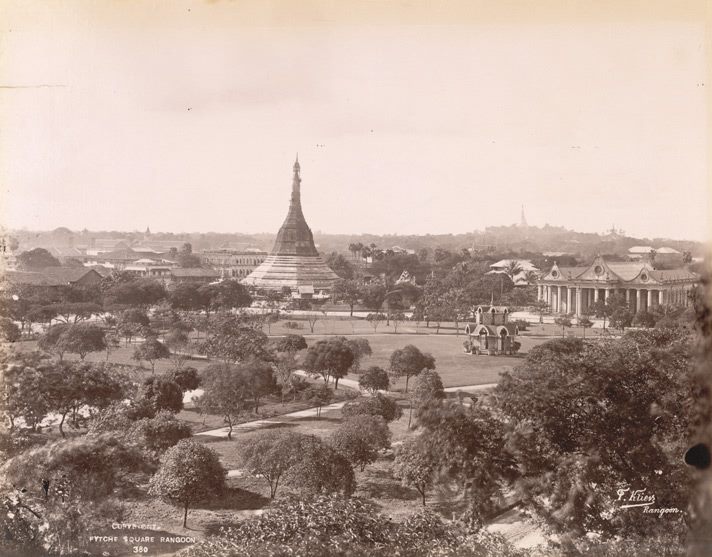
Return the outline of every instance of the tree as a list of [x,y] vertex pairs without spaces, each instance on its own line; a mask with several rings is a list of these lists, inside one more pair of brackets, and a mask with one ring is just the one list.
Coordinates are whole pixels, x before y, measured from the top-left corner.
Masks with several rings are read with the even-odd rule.
[[246,469],[252,474],[263,478],[268,482],[270,489],[270,499],[274,499],[283,476],[293,466],[298,463],[301,455],[302,444],[306,435],[290,431],[268,430],[267,431],[257,432],[242,438],[239,459],[240,467]]
[[354,466],[358,466],[363,471],[366,465],[372,463],[377,459],[379,451],[390,447],[390,431],[385,421],[380,416],[364,415],[357,415],[344,420],[329,438],[330,443],[337,451],[348,459]]
[[58,495],[62,497],[82,501],[87,505],[107,497],[119,487],[133,486],[138,474],[147,472],[150,467],[141,451],[125,443],[111,434],[82,436],[50,443],[28,450],[9,461],[4,468],[5,479],[20,488],[37,493],[41,478],[48,480],[47,491],[48,496]]
[[419,410],[431,403],[439,401],[446,397],[442,381],[438,373],[431,369],[424,369],[421,373],[417,375],[414,388],[409,398],[410,404],[409,419],[408,426],[410,429],[413,410],[414,407]]
[[168,410],[174,413],[180,412],[183,408],[183,392],[180,386],[169,377],[159,376],[153,376],[146,379],[140,389],[139,398],[149,402],[153,409],[153,413],[162,410]]
[[175,370],[180,370],[184,364],[190,357],[190,343],[188,335],[183,329],[183,327],[175,327],[170,329],[164,337],[163,343],[169,352],[169,356],[173,362]]
[[176,256],[176,260],[180,267],[187,268],[196,268],[201,266],[201,262],[200,257],[193,254],[192,250],[192,246],[189,242],[185,242],[181,247]]
[[554,323],[562,328],[562,337],[566,336],[565,335],[565,328],[572,328],[572,322],[569,315],[565,315],[556,318]]
[[147,360],[151,366],[152,374],[155,374],[155,362],[160,359],[167,359],[170,355],[170,351],[167,346],[154,337],[148,337],[142,344],[135,348],[132,358],[137,361]]
[[279,311],[273,311],[263,315],[263,319],[268,328],[268,334],[271,334],[271,325],[276,323],[280,320],[280,315]]
[[105,342],[106,360],[108,363],[110,352],[119,348],[121,343],[120,338],[116,333],[110,332],[105,335]]
[[362,415],[378,416],[384,419],[386,423],[402,418],[402,410],[399,405],[393,398],[386,396],[381,393],[376,393],[374,396],[346,403],[342,409],[342,416],[347,417]]
[[179,283],[168,293],[168,300],[171,308],[175,310],[189,311],[189,312],[205,310],[209,319],[211,309],[210,296],[210,290],[206,289],[201,289],[201,285],[190,283]]
[[415,488],[421,496],[423,506],[426,506],[426,495],[428,490],[432,487],[436,470],[436,462],[431,455],[426,449],[422,448],[416,439],[409,439],[397,450],[393,468],[393,475],[397,478],[401,479],[404,485],[411,486]]
[[295,393],[295,384],[293,380],[294,377],[293,372],[299,368],[294,352],[287,351],[279,352],[273,366],[276,381],[280,389],[281,404],[284,404],[284,397],[286,393]]
[[392,313],[390,317],[392,324],[393,322],[394,331],[397,335],[398,330],[398,326],[407,319],[403,311],[398,310]]
[[0,317],[0,341],[11,343],[15,342],[20,340],[21,334],[20,329],[11,319],[4,317]]
[[364,390],[368,391],[372,394],[376,394],[380,390],[388,390],[390,382],[387,372],[378,366],[371,366],[363,373],[359,379],[359,387]]
[[66,341],[66,336],[65,334],[71,326],[65,323],[59,323],[49,327],[45,333],[38,338],[38,347],[45,351],[58,355],[60,363],[63,359],[64,354],[67,350]]
[[311,304],[309,304],[305,314],[305,316],[310,328],[310,332],[312,333],[314,332],[314,328],[316,324],[322,316],[325,316],[325,312],[321,311],[317,311]]
[[641,311],[636,313],[632,320],[633,326],[645,328],[651,328],[655,326],[655,316],[653,313],[646,311]]
[[338,338],[334,339],[319,341],[309,347],[305,355],[302,363],[305,370],[314,375],[321,375],[327,385],[330,377],[335,378],[335,388],[338,388],[338,380],[347,374],[354,361],[354,353],[347,343]]
[[627,327],[631,326],[633,319],[633,315],[628,309],[622,308],[618,308],[613,311],[610,316],[610,326],[616,328],[620,329],[622,331]]
[[610,318],[614,313],[619,312],[618,315],[623,316],[623,312],[629,312],[629,307],[623,295],[619,293],[616,293],[600,299],[592,305],[592,309],[596,317],[603,318],[603,327],[605,330],[606,324],[606,319]]
[[352,466],[347,459],[330,446],[315,436],[310,435],[302,440],[300,457],[297,463],[290,467],[285,476],[285,482],[303,493],[314,494],[341,492],[345,495],[351,495],[355,488],[355,480]]
[[66,323],[71,321],[75,324],[80,321],[84,321],[89,319],[93,316],[102,313],[103,310],[101,306],[92,302],[62,302],[48,305],[46,308],[51,311],[60,319]]
[[302,399],[314,405],[317,411],[317,418],[321,417],[321,411],[324,406],[329,404],[333,397],[333,390],[329,388],[325,383],[319,386],[313,385],[306,389],[302,394]]
[[218,453],[201,443],[188,439],[183,439],[167,450],[162,459],[160,468],[150,480],[148,493],[177,505],[182,505],[184,511],[183,518],[183,527],[187,529],[187,518],[189,507],[194,504],[222,494],[225,489],[226,472],[220,463]]
[[372,282],[372,283],[364,286],[361,290],[361,298],[364,305],[369,309],[379,314],[387,295],[387,290],[385,286],[379,282]]
[[583,333],[583,337],[585,340],[585,332],[587,328],[589,328],[593,327],[594,323],[592,322],[588,316],[585,315],[579,318],[578,319],[578,324],[582,329]]
[[353,317],[353,311],[354,307],[359,301],[361,294],[361,288],[358,282],[354,280],[342,279],[336,282],[332,290],[332,295],[336,301],[340,301],[347,304],[350,310],[350,317]]
[[246,287],[237,280],[230,279],[224,280],[216,284],[205,285],[200,287],[199,292],[202,296],[206,297],[208,301],[208,306],[204,308],[207,314],[210,308],[215,311],[222,310],[229,310],[251,306],[252,299]]
[[0,346],[0,411],[8,422],[10,431],[14,430],[17,418],[22,418],[34,432],[50,410],[50,405],[47,396],[45,377],[53,368],[53,364],[46,355],[40,352],[20,352]]
[[150,317],[150,327],[158,332],[169,330],[179,331],[185,333],[190,330],[190,326],[186,323],[182,321],[180,314],[167,303],[164,302],[155,309]]
[[130,428],[126,433],[128,438],[149,450],[155,453],[161,453],[173,446],[177,444],[180,440],[190,438],[192,434],[192,430],[188,424],[176,418],[175,414],[166,410],[161,410],[152,418],[142,418],[133,423]]
[[385,314],[378,312],[380,313],[369,313],[366,318],[369,323],[374,329],[374,333],[376,332],[378,327],[386,318]]
[[435,360],[430,354],[421,352],[418,348],[413,345],[408,345],[402,349],[397,349],[391,354],[390,361],[390,372],[395,378],[406,377],[406,383],[405,390],[407,393],[409,380],[413,376],[417,376],[423,369],[435,369]]
[[31,250],[20,253],[16,258],[18,267],[22,270],[26,270],[30,271],[50,267],[58,267],[62,264],[44,248],[36,248]]
[[96,325],[87,323],[79,323],[70,326],[63,332],[58,342],[62,343],[64,350],[71,353],[75,353],[79,355],[81,360],[84,360],[87,354],[91,352],[98,352],[106,349],[106,342],[104,330],[100,327]]
[[193,367],[188,366],[176,369],[169,373],[168,376],[170,380],[178,384],[183,392],[191,391],[199,388],[201,383],[197,369]]
[[135,408],[122,402],[116,402],[95,413],[89,418],[87,435],[99,435],[110,432],[122,437],[127,434],[137,419],[140,419],[135,412]]
[[307,348],[307,342],[303,336],[294,334],[289,334],[273,342],[274,347],[276,351],[294,354],[299,351]]
[[[684,509],[693,480],[680,456],[687,447],[688,408],[696,396],[690,384],[691,339],[686,331],[665,329],[627,332],[619,339],[610,339],[600,343],[588,343],[578,338],[553,340],[531,349],[523,366],[513,372],[504,374],[495,392],[498,406],[512,429],[508,445],[518,462],[527,463],[517,484],[524,501],[558,531],[572,533],[594,532],[606,537],[651,533],[659,520],[653,513],[619,513],[617,489],[643,487],[655,496],[655,506]],[[682,528],[682,521],[671,520],[666,527],[672,530]]]
[[336,252],[331,252],[326,258],[326,264],[342,279],[353,279],[355,274],[354,266],[342,255]]
[[147,278],[129,279],[125,280],[119,277],[118,280],[108,282],[104,286],[103,291],[104,307],[133,308],[144,309],[161,301],[166,298],[166,290],[162,283],[154,279]]
[[523,270],[521,266],[517,260],[509,260],[504,270],[504,274],[509,277],[512,282],[514,282],[515,277],[520,274]]
[[459,335],[459,324],[462,319],[466,319],[470,316],[472,304],[469,296],[464,288],[452,288],[447,290],[441,299],[440,305],[440,309],[435,312],[439,320],[445,319],[454,321],[456,326],[456,335]]
[[212,358],[217,358],[226,363],[244,362],[251,359],[270,360],[270,355],[267,350],[268,336],[262,332],[250,327],[246,327],[240,319],[232,316],[220,320],[211,327],[207,339],[199,347],[200,352]]
[[246,410],[248,395],[243,375],[237,366],[229,364],[212,364],[203,371],[202,380],[204,393],[198,400],[197,405],[206,412],[221,415],[228,426],[228,440],[232,439],[233,426],[237,420]]
[[422,448],[435,463],[440,483],[445,487],[452,482],[470,505],[468,511],[473,522],[480,525],[497,510],[505,488],[516,476],[517,470],[516,463],[508,447],[507,428],[503,422],[499,421],[489,407],[476,403],[469,407],[453,402],[429,405],[419,412],[419,423],[423,430],[419,438]]
[[102,363],[73,363],[71,364],[59,364],[49,368],[45,368],[42,381],[44,394],[42,394],[47,402],[49,410],[55,412],[61,416],[58,428],[62,437],[66,437],[63,426],[68,413],[73,412],[73,422],[76,428],[78,412],[82,406],[88,406],[99,409],[103,408],[114,402],[124,398],[127,388],[127,381],[125,377],[116,371],[115,367]]
[[372,355],[372,350],[369,342],[366,338],[360,337],[348,337],[340,336],[333,338],[343,341],[350,348],[354,355],[354,361],[349,369],[349,373],[360,373],[360,366],[361,360],[365,357]]
[[134,337],[144,334],[148,330],[149,324],[149,319],[145,311],[138,308],[131,308],[120,313],[117,323],[117,331],[121,336],[125,338],[127,346],[131,342]]
[[246,392],[251,397],[254,404],[254,412],[258,414],[260,401],[263,396],[274,392],[277,387],[272,368],[270,364],[257,360],[253,360],[239,366],[239,369],[242,374]]

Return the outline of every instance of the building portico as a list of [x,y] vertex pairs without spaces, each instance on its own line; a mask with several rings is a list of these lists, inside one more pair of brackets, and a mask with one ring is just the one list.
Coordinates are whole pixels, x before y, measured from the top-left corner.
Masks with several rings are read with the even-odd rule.
[[607,262],[598,256],[591,265],[583,267],[560,267],[555,263],[551,270],[540,279],[538,286],[538,300],[546,302],[554,313],[582,315],[592,313],[591,307],[600,300],[607,300],[611,296],[617,294],[623,295],[632,312],[650,311],[656,306],[667,305],[687,306],[689,292],[698,281],[698,276],[685,269],[665,270],[655,270],[648,262]]

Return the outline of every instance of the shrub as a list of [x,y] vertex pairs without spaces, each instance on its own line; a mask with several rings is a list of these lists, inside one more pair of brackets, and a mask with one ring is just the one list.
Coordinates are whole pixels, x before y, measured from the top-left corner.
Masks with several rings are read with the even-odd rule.
[[200,378],[197,369],[193,367],[187,366],[173,371],[167,376],[170,380],[178,384],[184,392],[196,389],[200,387]]
[[380,416],[358,415],[345,420],[330,437],[330,443],[337,451],[349,460],[354,466],[359,466],[362,472],[366,465],[374,462],[377,458],[380,450],[389,448],[391,434],[385,421]]
[[390,382],[388,374],[385,370],[377,366],[371,366],[359,377],[359,387],[372,393],[375,393],[380,390],[388,390]]
[[379,416],[384,419],[388,423],[401,417],[403,412],[401,408],[395,400],[378,392],[377,394],[371,397],[347,403],[342,409],[342,415],[345,417],[352,417],[362,415]]
[[189,425],[177,419],[173,413],[165,410],[161,410],[152,418],[142,418],[134,423],[129,433],[129,438],[143,447],[155,453],[159,453],[163,452],[183,439],[188,438],[192,435],[192,431]]

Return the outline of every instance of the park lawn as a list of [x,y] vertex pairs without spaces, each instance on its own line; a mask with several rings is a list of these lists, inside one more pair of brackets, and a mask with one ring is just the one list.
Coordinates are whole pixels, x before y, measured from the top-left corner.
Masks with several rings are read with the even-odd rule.
[[[280,336],[288,334],[298,334],[307,337],[314,335],[362,335],[385,334],[396,334],[394,324],[387,325],[385,320],[375,329],[366,319],[355,317],[351,318],[346,315],[342,317],[331,316],[321,317],[315,322],[313,334],[308,322],[303,315],[290,315],[286,313],[282,313],[278,322],[271,325],[270,329],[264,328],[264,332],[274,336]],[[397,334],[436,334],[436,328],[433,324],[427,329],[425,322],[415,323],[408,321],[397,324]],[[456,334],[456,329],[454,323],[442,323],[439,334]],[[298,325],[297,329],[289,328],[285,325],[290,321]],[[460,334],[463,334],[465,323],[459,325]]]
[[[445,387],[452,387],[497,383],[502,372],[509,371],[523,362],[525,353],[533,347],[549,339],[530,337],[517,337],[522,344],[521,354],[514,356],[473,356],[464,352],[462,344],[466,335],[412,335],[400,334],[364,335],[371,347],[373,354],[363,359],[360,366],[362,370],[372,366],[380,366],[388,371],[391,352],[412,343],[423,352],[431,353],[435,357],[436,370],[441,377]],[[390,387],[395,391],[403,391],[405,387],[405,379],[399,379]],[[351,374],[347,378],[358,381],[359,375]]]

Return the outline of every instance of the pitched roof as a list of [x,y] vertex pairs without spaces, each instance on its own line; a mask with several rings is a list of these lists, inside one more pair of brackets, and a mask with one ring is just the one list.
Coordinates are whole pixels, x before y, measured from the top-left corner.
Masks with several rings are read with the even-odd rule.
[[499,261],[490,265],[490,268],[497,269],[501,268],[503,269],[509,266],[511,262],[515,262],[520,268],[520,270],[524,272],[529,271],[536,271],[540,270],[529,260],[521,259],[503,259]]
[[650,272],[651,277],[661,282],[676,281],[682,281],[699,280],[699,275],[686,269],[675,269],[671,270],[655,270]]
[[628,249],[629,254],[630,253],[639,254],[643,254],[650,253],[654,248],[651,246],[634,246]]
[[95,239],[92,247],[96,249],[105,248],[112,249],[122,245],[128,247],[129,241],[122,238],[109,238],[105,239]]
[[50,253],[50,254],[56,257],[79,257],[83,255],[77,248],[73,247],[51,247],[47,249]]
[[558,267],[559,271],[560,271],[563,278],[568,279],[572,279],[577,277],[587,270],[590,267],[587,266],[583,267]]
[[633,279],[638,276],[644,267],[650,268],[645,262],[606,262],[606,264],[610,269],[612,271],[622,279],[628,281]]
[[11,282],[18,284],[22,284],[36,286],[58,286],[71,284],[79,280],[89,273],[95,273],[102,276],[91,268],[81,267],[48,267],[34,271],[7,271],[4,276]]
[[174,277],[183,278],[192,278],[199,277],[212,278],[216,278],[220,276],[218,272],[214,270],[210,269],[196,268],[175,268],[171,269],[171,273]]
[[140,254],[129,248],[126,248],[103,253],[95,257],[105,260],[136,260],[142,257],[145,254]]

